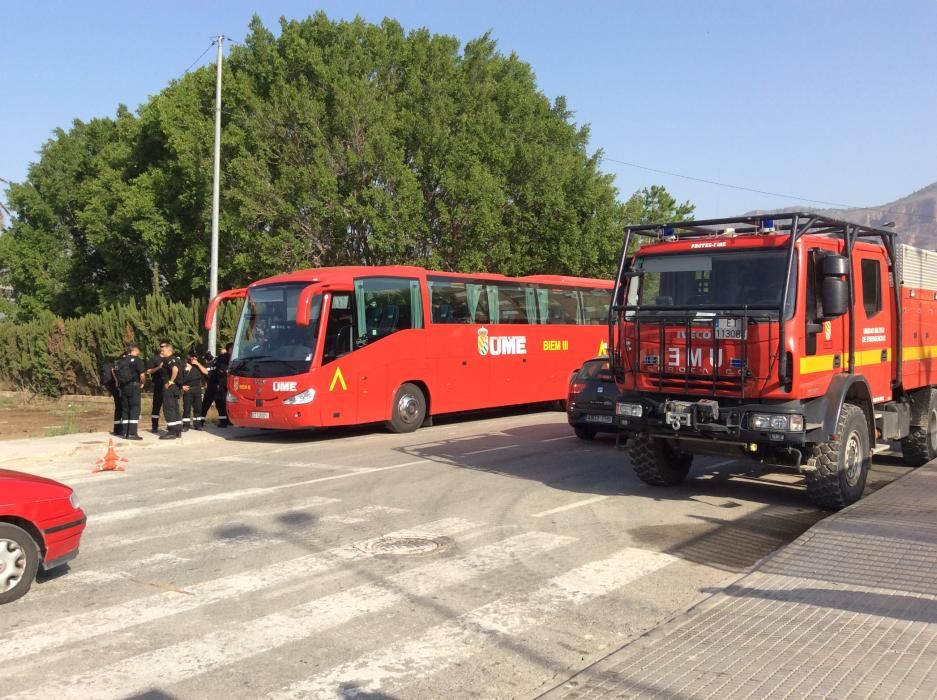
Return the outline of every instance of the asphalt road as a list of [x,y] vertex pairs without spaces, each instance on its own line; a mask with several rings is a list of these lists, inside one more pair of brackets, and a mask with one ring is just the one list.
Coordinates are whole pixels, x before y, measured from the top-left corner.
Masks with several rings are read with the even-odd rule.
[[[712,592],[823,517],[788,475],[748,476],[738,463],[698,458],[687,484],[669,490],[641,485],[610,437],[584,443],[573,436],[562,413],[516,411],[445,420],[410,435],[392,435],[374,428],[316,433],[217,431],[127,449],[126,473],[88,474],[94,461],[84,452],[41,471],[75,486],[89,518],[80,556],[66,572],[39,582],[23,600],[1,608],[0,694],[17,698],[416,698],[531,698],[552,688],[574,673]],[[876,489],[906,471],[895,459],[878,458],[869,486]]]

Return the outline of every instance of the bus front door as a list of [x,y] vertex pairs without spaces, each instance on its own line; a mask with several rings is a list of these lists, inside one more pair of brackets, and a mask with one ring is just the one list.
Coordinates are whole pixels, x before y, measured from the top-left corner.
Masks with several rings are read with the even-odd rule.
[[319,394],[321,398],[321,422],[322,426],[354,424],[357,420],[358,391],[354,385],[356,368],[354,367],[355,331],[355,302],[354,293],[336,292],[329,298],[323,346],[321,368],[322,380],[319,384]]

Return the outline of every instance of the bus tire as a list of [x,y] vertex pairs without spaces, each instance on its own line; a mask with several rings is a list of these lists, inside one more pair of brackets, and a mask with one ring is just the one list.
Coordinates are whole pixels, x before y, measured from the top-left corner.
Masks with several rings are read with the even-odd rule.
[[423,424],[426,417],[427,406],[426,399],[421,389],[412,383],[403,383],[396,392],[391,409],[391,419],[385,423],[390,432],[401,433],[407,433],[415,431]]
[[925,424],[920,426],[912,426],[908,435],[901,442],[903,461],[910,466],[921,466],[937,457],[937,394],[934,390],[928,389],[922,419]]
[[863,495],[871,459],[867,418],[861,407],[848,403],[843,405],[834,433],[838,438],[827,442],[813,444],[808,448],[805,474],[807,494],[816,505],[826,509],[839,510],[859,500]]
[[596,436],[597,432],[595,429],[589,428],[582,426],[575,426],[574,429],[576,436],[580,439],[585,441],[589,441],[593,440]]
[[648,484],[656,486],[674,486],[684,482],[692,464],[693,455],[679,451],[665,440],[658,438],[653,438],[646,434],[632,436],[629,442],[629,454],[634,471],[640,480]]
[[26,594],[34,581],[39,565],[40,554],[38,545],[31,535],[23,529],[10,523],[0,523],[0,605],[14,601]]

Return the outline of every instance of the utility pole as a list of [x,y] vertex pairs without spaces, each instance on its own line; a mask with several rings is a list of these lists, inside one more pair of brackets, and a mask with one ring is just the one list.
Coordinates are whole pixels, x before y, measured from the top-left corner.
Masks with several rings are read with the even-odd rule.
[[[211,236],[210,281],[210,298],[214,298],[218,293],[218,261],[219,227],[220,173],[221,123],[221,98],[223,47],[223,35],[218,35],[217,42],[216,98],[214,149],[214,167]],[[217,313],[213,319],[208,338],[208,350],[214,355],[217,350]]]

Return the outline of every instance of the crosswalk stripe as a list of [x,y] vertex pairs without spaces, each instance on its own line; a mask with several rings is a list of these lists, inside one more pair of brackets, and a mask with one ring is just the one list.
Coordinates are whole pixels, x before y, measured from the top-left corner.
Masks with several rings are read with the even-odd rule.
[[340,498],[314,497],[299,504],[290,504],[278,503],[265,507],[202,517],[165,524],[138,531],[125,531],[116,535],[100,536],[96,533],[98,522],[93,519],[89,522],[88,529],[83,540],[84,545],[98,552],[117,547],[124,547],[155,539],[164,539],[187,534],[197,530],[230,524],[241,518],[262,517],[301,510],[306,508],[322,506],[340,502]]
[[[146,623],[267,588],[297,578],[309,577],[351,561],[367,559],[375,554],[367,545],[380,538],[373,538],[364,541],[301,557],[278,562],[261,569],[243,572],[195,584],[180,591],[170,590],[107,607],[77,614],[57,620],[54,627],[45,622],[17,631],[17,644],[0,646],[0,660],[12,660]],[[381,537],[451,536],[477,527],[476,523],[457,518],[448,518],[416,527],[388,534]]]
[[[139,560],[124,563],[131,570],[117,571],[85,571],[75,572],[42,586],[42,592],[46,594],[59,594],[80,588],[90,583],[95,585],[140,577],[140,570],[182,565],[195,560],[216,558],[227,549],[237,549],[239,554],[246,554],[254,550],[284,544],[283,535],[265,536],[260,532],[212,539],[208,542],[201,542],[185,548],[175,549],[171,552],[160,552]],[[405,509],[382,506],[368,506],[348,511],[342,515],[324,516],[318,522],[336,522],[342,524],[361,524],[378,515],[396,515],[407,513]],[[285,514],[302,512],[296,508],[288,508]],[[319,499],[327,501],[335,499]]]
[[413,462],[383,467],[376,467],[363,470],[296,482],[280,484],[275,486],[251,488],[224,492],[188,499],[167,502],[146,506],[107,512],[89,517],[89,522],[106,523],[135,519],[140,517],[175,509],[203,505],[209,503],[229,501],[269,494],[286,489],[290,489],[327,481],[348,478],[420,464],[428,460],[418,460]]
[[73,698],[122,698],[155,687],[165,690],[167,686],[243,660],[344,624],[359,617],[380,612],[408,600],[418,599],[516,563],[518,557],[535,555],[572,543],[574,538],[538,532],[528,532],[493,544],[481,546],[457,558],[437,561],[390,576],[384,582],[365,584],[263,617],[245,621],[200,637],[125,659],[109,666],[93,670],[65,680],[11,696],[19,700],[54,697],[58,700]]
[[403,641],[305,680],[300,681],[267,696],[268,700],[283,700],[289,698],[342,698],[342,688],[348,687],[365,696],[383,697],[384,683],[393,682],[395,689],[480,653],[485,645],[495,644],[507,637],[516,636],[555,616],[563,608],[580,605],[609,593],[676,560],[672,555],[629,548],[602,560],[592,562],[551,579],[534,592],[517,594],[482,606],[451,621],[440,624],[417,638]]

